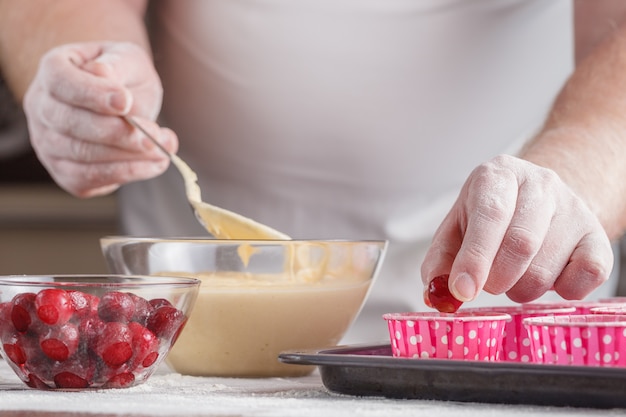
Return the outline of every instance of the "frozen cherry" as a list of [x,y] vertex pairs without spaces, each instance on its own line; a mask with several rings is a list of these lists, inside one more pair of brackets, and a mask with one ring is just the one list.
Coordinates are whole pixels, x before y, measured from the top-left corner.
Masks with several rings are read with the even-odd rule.
[[89,387],[96,382],[97,364],[97,360],[90,355],[77,355],[71,357],[67,360],[63,362],[56,362],[52,365],[50,370],[51,378],[55,383],[55,385],[65,388],[83,388],[84,380]]
[[14,326],[12,322],[11,315],[13,307],[12,302],[5,302],[0,304],[0,337],[6,333],[6,332],[10,332],[14,330]]
[[80,317],[88,317],[97,314],[98,310],[98,305],[100,300],[97,296],[79,291],[75,290],[67,291],[70,297],[76,315]]
[[85,348],[95,350],[96,348],[98,337],[102,333],[106,323],[97,316],[92,316],[81,319],[78,325],[78,329],[80,337],[80,342]]
[[69,356],[73,355],[76,351],[79,343],[79,334],[78,329],[73,323],[67,323],[59,327],[51,327],[47,333],[40,338],[40,345],[43,353],[51,359],[61,362],[67,360]]
[[145,326],[148,318],[156,308],[147,300],[141,297],[131,293],[129,295],[133,301],[135,308],[133,316],[132,321],[139,323],[143,326]]
[[131,358],[133,353],[132,346],[132,333],[126,324],[117,322],[108,322],[105,326],[100,336],[99,336],[96,350],[104,362],[111,368],[117,368],[126,362]]
[[153,313],[148,320],[146,327],[154,333],[157,337],[169,340],[173,339],[178,333],[180,328],[185,322],[186,318],[182,312],[174,307],[170,306],[162,306]]
[[448,313],[454,313],[461,307],[462,302],[457,299],[450,293],[448,283],[449,274],[446,274],[435,277],[430,283],[428,287],[428,298],[432,307],[441,312]]
[[54,381],[55,385],[59,388],[72,388],[76,389],[85,388],[89,387],[90,383],[85,379],[73,373],[69,372],[60,372],[54,376]]
[[116,322],[127,323],[131,321],[135,312],[135,304],[132,297],[128,293],[113,291],[103,295],[98,306],[98,313],[101,319],[107,322]]
[[30,373],[25,381],[26,385],[32,388],[39,389],[49,389],[50,387],[44,383],[41,379],[34,374]]
[[51,386],[53,377],[55,373],[53,369],[58,363],[56,361],[52,360],[42,353],[40,349],[31,351],[31,355],[27,355],[27,360],[23,367],[25,374],[30,374],[35,375],[42,381]]
[[124,372],[114,376],[107,381],[104,386],[108,388],[123,388],[131,386],[135,382],[135,377],[133,373],[129,372]]
[[132,342],[134,349],[134,353],[131,366],[134,370],[137,366],[148,367],[152,365],[156,360],[158,358],[159,340],[153,332],[136,322],[131,322],[128,326],[132,333]]
[[146,356],[141,363],[141,365],[145,368],[147,368],[154,364],[158,358],[159,354],[157,351],[153,351]]
[[27,361],[26,355],[24,351],[18,343],[11,344],[3,344],[3,349],[5,353],[10,360],[17,365],[22,365]]
[[32,315],[35,311],[35,299],[36,295],[33,293],[23,293],[15,296],[12,301],[13,305],[11,312],[11,319],[15,328],[21,332],[26,332],[31,324],[33,319]]
[[19,347],[24,353],[26,358],[29,362],[35,359],[39,356],[45,356],[41,351],[37,334],[29,332],[25,333],[20,333],[16,331],[12,334],[7,336],[6,334],[4,338],[2,343],[13,344]]
[[162,298],[158,298],[156,299],[152,299],[148,302],[156,309],[157,309],[164,306],[173,307],[173,306],[169,300]]
[[44,289],[37,294],[35,300],[35,306],[37,315],[42,322],[51,325],[61,325],[67,322],[74,312],[74,307],[71,299],[69,295],[65,290],[57,289]]

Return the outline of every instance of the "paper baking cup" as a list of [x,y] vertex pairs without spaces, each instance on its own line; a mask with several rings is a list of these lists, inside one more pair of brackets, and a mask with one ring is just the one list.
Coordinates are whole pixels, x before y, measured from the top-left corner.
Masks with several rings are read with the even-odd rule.
[[523,322],[531,337],[531,349],[533,362],[544,364],[603,366],[626,366],[626,315],[606,314],[591,314],[587,315],[579,315],[527,318]]
[[526,303],[525,306],[532,306],[554,308],[569,307],[573,307],[576,309],[574,314],[591,314],[592,309],[609,306],[614,306],[621,305],[616,302],[609,302],[602,300],[595,301],[577,300],[568,300],[570,301],[554,302],[540,302]]
[[590,311],[590,314],[609,314],[626,315],[626,305],[618,304],[613,305],[611,304],[606,304],[601,307],[592,308]]
[[506,323],[502,341],[502,353],[499,360],[513,362],[532,362],[530,339],[527,330],[521,321],[526,318],[533,317],[562,315],[575,313],[576,309],[572,306],[545,304],[532,304],[528,303],[519,305],[469,308],[461,310],[476,312],[489,311],[494,311],[507,314],[511,316],[511,320]]
[[508,314],[488,312],[464,313],[418,312],[414,313],[391,313],[383,315],[388,324],[393,356],[407,358],[428,358],[491,361],[497,361],[501,353],[502,339],[505,323],[512,318]]
[[600,298],[599,301],[603,303],[611,303],[626,304],[626,296],[613,296],[615,297]]

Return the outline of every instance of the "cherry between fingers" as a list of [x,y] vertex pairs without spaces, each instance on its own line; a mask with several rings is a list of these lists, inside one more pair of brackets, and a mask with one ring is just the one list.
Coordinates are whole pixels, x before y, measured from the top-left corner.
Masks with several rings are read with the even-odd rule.
[[454,313],[460,308],[463,303],[452,295],[449,289],[448,284],[449,275],[447,274],[435,277],[429,284],[428,289],[428,299],[431,306],[441,312],[448,313]]

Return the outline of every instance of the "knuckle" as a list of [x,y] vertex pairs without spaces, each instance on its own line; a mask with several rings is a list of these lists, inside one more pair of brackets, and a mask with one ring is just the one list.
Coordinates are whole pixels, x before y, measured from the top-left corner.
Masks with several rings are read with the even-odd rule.
[[577,275],[584,284],[593,286],[594,288],[604,283],[609,277],[611,268],[597,259],[589,258],[581,262],[579,271]]
[[110,164],[86,164],[85,167],[83,175],[84,175],[85,183],[90,184],[89,188],[93,188],[111,182],[111,178],[113,177],[111,167],[110,169]]
[[471,264],[481,265],[484,264],[491,264],[490,258],[487,254],[487,249],[483,246],[474,242],[467,245],[463,250],[463,257],[469,259]]
[[491,193],[487,194],[484,194],[479,198],[479,202],[476,208],[475,214],[478,218],[488,222],[501,222],[507,220],[509,216],[508,206],[501,196]]
[[511,226],[505,235],[502,245],[503,252],[513,259],[518,259],[520,258],[526,260],[534,257],[541,247],[542,239],[530,230],[522,227],[515,226]]
[[515,285],[514,285],[506,293],[509,298],[514,301],[520,303],[528,302],[536,299],[549,290],[552,285],[553,279],[552,280],[553,273],[547,268],[540,265],[531,264],[526,272]]
[[[502,168],[490,161],[477,167],[473,172],[469,189],[471,206],[470,210],[480,219],[499,222],[508,219],[511,214],[511,204],[514,198],[512,189],[517,189],[517,180],[515,174],[506,168]],[[512,183],[516,186],[511,187]]]
[[93,146],[87,142],[80,140],[70,140],[70,153],[69,158],[70,158],[81,163],[87,163],[92,162],[93,158],[93,154],[92,150]]
[[67,106],[63,105],[42,105],[38,114],[40,123],[46,126],[49,130],[53,130],[58,132],[65,133],[71,131],[75,119],[72,115],[71,109]]

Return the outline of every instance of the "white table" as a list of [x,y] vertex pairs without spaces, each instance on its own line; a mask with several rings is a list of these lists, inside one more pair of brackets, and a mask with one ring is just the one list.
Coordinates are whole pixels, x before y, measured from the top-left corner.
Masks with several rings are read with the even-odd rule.
[[486,404],[419,400],[400,400],[372,397],[356,397],[327,392],[317,372],[307,377],[294,378],[242,379],[192,377],[173,373],[164,365],[145,384],[127,389],[74,392],[52,391],[40,391],[27,388],[15,375],[5,362],[0,359],[0,416],[9,417],[63,417],[170,416],[251,416],[328,417],[332,416],[401,417],[417,416],[440,417],[498,417],[519,416],[528,417],[551,416],[626,416],[626,409],[601,410],[519,405]]

